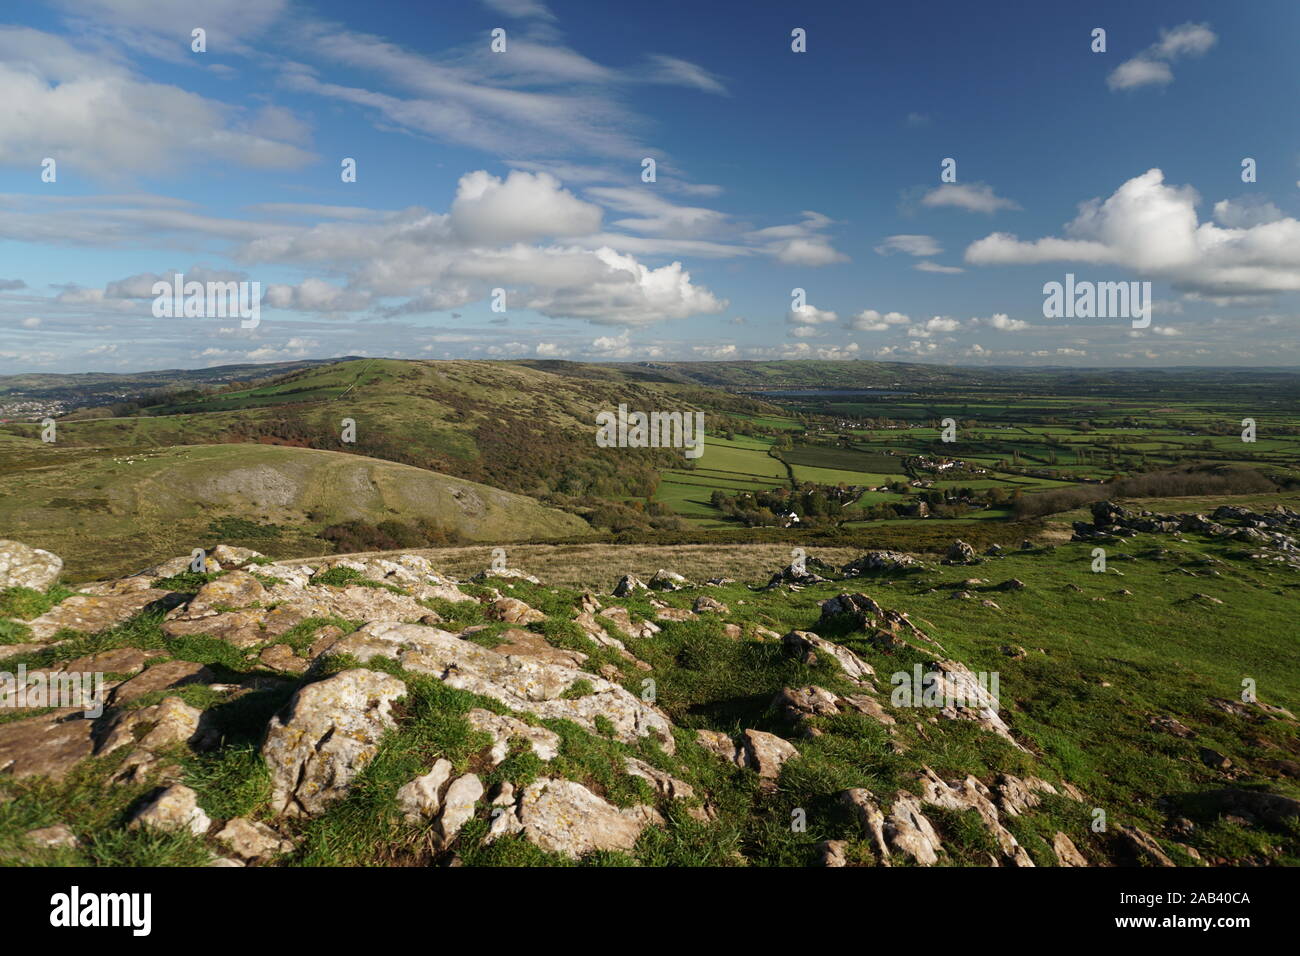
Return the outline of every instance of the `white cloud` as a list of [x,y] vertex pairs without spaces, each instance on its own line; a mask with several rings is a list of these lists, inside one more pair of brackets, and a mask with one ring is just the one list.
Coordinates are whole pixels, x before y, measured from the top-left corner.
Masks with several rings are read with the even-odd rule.
[[1214,296],[1246,296],[1300,290],[1300,220],[1285,218],[1240,228],[1222,228],[1209,221],[1200,224],[1196,210],[1199,198],[1194,188],[1166,186],[1162,170],[1154,169],[1127,181],[1106,200],[1095,198],[1081,205],[1079,215],[1065,227],[1066,236],[1023,241],[1007,233],[994,233],[969,245],[964,255],[967,262],[978,265],[1031,264],[1060,261],[1124,267],[1149,280],[1168,280],[1178,289]]
[[1000,209],[1017,209],[1022,208],[1015,201],[997,196],[991,186],[981,183],[964,184],[946,183],[935,188],[922,197],[921,204],[929,208],[948,207],[958,208],[966,211],[990,214],[996,213]]
[[895,326],[908,324],[910,320],[907,315],[894,311],[882,314],[875,310],[868,309],[862,311],[848,321],[847,327],[856,331],[879,332],[884,332]]
[[720,95],[729,95],[725,86],[715,75],[694,63],[671,56],[655,54],[650,57],[657,69],[649,76],[655,82],[692,87],[699,90]]
[[603,213],[599,207],[576,198],[547,172],[531,173],[518,170],[511,171],[504,181],[480,169],[461,177],[451,209],[451,226],[458,235],[469,242],[503,242],[528,241],[547,236],[570,236],[591,233],[599,229]]
[[838,317],[834,311],[820,309],[810,304],[805,304],[802,309],[788,311],[786,317],[787,325],[812,326],[822,324],[828,324],[837,321]]
[[366,308],[371,301],[367,294],[344,289],[317,278],[309,278],[296,286],[283,284],[277,284],[267,287],[264,294],[264,305],[274,308],[308,312],[350,312]]
[[1197,24],[1189,22],[1169,30],[1161,29],[1159,41],[1138,55],[1122,63],[1111,72],[1106,80],[1111,90],[1131,89],[1146,86],[1165,86],[1172,82],[1174,77],[1169,62],[1183,56],[1200,56],[1207,52],[1217,41],[1217,35],[1205,24]]
[[1215,203],[1213,209],[1214,218],[1223,225],[1232,228],[1247,228],[1281,220],[1286,218],[1280,209],[1271,202],[1253,197],[1244,197],[1236,200],[1221,200]]
[[941,274],[959,274],[966,271],[960,267],[937,264],[929,261],[921,261],[912,267],[918,271]]
[[874,251],[882,255],[888,255],[897,252],[913,256],[922,257],[937,255],[943,253],[943,248],[933,237],[926,235],[900,234],[886,237],[881,244],[875,247]]
[[914,338],[928,338],[937,333],[952,333],[960,328],[960,321],[949,317],[941,316],[934,316],[923,323],[910,327],[907,332],[908,336]]
[[822,232],[835,223],[828,216],[812,211],[803,211],[803,221],[798,223],[764,228],[747,234],[747,238],[762,243],[762,248],[783,264],[810,267],[818,267],[849,261],[849,258],[836,250]]
[[1009,332],[1020,331],[1029,327],[1028,323],[1021,320],[1013,319],[1003,313],[996,313],[986,319],[974,318],[971,321],[973,325],[985,325],[998,331]]
[[309,152],[277,136],[251,130],[232,107],[179,88],[139,78],[115,60],[78,50],[59,37],[26,28],[0,27],[0,86],[6,93],[0,100],[0,165],[31,165],[35,158],[52,157],[60,164],[60,175],[87,174],[105,179],[175,170],[185,161],[217,161],[264,169],[300,168],[313,158]]

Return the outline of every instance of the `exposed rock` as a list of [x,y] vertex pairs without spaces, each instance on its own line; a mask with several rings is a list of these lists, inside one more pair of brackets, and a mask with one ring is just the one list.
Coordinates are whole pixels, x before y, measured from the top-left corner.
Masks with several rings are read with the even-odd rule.
[[667,591],[679,590],[687,586],[689,582],[684,576],[664,569],[659,569],[652,577],[649,582],[649,587],[654,590]]
[[921,800],[925,803],[956,811],[974,810],[980,818],[985,828],[995,839],[1005,857],[1016,866],[1033,867],[1032,860],[1010,831],[1001,823],[998,811],[991,798],[992,794],[980,781],[969,775],[963,780],[954,784],[946,783],[928,767],[924,767],[921,778],[922,784]]
[[440,792],[450,778],[453,771],[453,766],[450,761],[440,757],[428,773],[411,781],[398,790],[396,797],[398,807],[403,813],[407,823],[417,824],[438,814],[441,807]]
[[828,867],[846,867],[847,863],[845,852],[847,845],[846,841],[829,840],[820,842],[815,848],[818,854],[818,861],[821,866]]
[[1169,733],[1179,738],[1188,739],[1194,736],[1194,732],[1179,721],[1169,715],[1153,715],[1148,720],[1149,725],[1155,728]]
[[471,726],[490,735],[494,739],[489,754],[489,759],[492,766],[500,764],[508,756],[510,739],[516,738],[524,740],[540,760],[549,761],[558,755],[561,742],[559,735],[545,728],[531,725],[512,716],[497,714],[480,708],[470,710],[466,717]]
[[[407,670],[433,675],[450,686],[491,697],[512,710],[530,712],[542,718],[566,718],[595,733],[597,716],[609,721],[618,740],[632,744],[647,735],[654,735],[669,754],[675,746],[668,720],[659,711],[621,687],[591,673],[526,657],[502,655],[435,628],[381,622],[367,625],[335,645],[334,651],[352,654],[363,662],[378,654],[398,659]],[[572,700],[561,696],[581,679],[591,685],[592,692]]]
[[657,610],[655,615],[657,620],[673,622],[680,622],[693,620],[697,619],[697,615],[692,611],[685,609],[669,607],[665,607]]
[[114,690],[111,701],[114,706],[120,706],[137,698],[156,691],[176,688],[194,683],[212,683],[216,676],[205,665],[183,660],[174,660],[152,665]]
[[913,624],[907,614],[884,608],[868,596],[860,593],[843,593],[820,603],[821,613],[817,626],[818,631],[833,632],[847,625],[853,628],[875,632],[942,651],[942,646]]
[[223,608],[245,608],[263,602],[267,596],[267,591],[258,579],[246,571],[230,571],[218,578],[203,585],[190,601],[186,612],[192,616],[196,616],[201,612]]
[[703,729],[697,729],[696,734],[698,743],[727,762],[740,765],[741,761],[741,752],[739,747],[730,736],[722,732]]
[[1016,591],[1023,590],[1027,587],[1023,582],[1015,578],[1011,578],[996,585],[995,589],[999,591]]
[[278,644],[263,649],[259,656],[259,661],[274,670],[287,673],[298,674],[306,670],[309,662],[297,656],[291,646],[286,644]]
[[540,585],[541,581],[536,577],[519,569],[511,568],[496,569],[490,567],[475,574],[471,580],[480,582],[494,579],[515,580],[521,580],[534,585]]
[[272,717],[262,752],[272,775],[272,809],[279,814],[314,814],[346,793],[354,777],[372,760],[384,731],[395,724],[391,711],[393,702],[406,693],[405,683],[393,676],[357,667],[298,690],[290,701],[283,716]]
[[28,719],[0,723],[0,771],[19,779],[34,776],[46,776],[55,781],[62,779],[71,768],[93,752],[92,732],[94,721],[84,718],[81,708],[66,708]]
[[499,636],[504,641],[491,649],[498,653],[504,655],[527,657],[550,663],[558,664],[577,669],[588,659],[587,655],[577,651],[552,646],[541,634],[513,628],[503,632]]
[[643,805],[621,810],[576,782],[551,778],[539,778],[523,790],[512,815],[507,809],[500,818],[514,817],[499,828],[499,832],[519,832],[536,845],[547,851],[577,858],[598,850],[630,852],[647,825],[663,825],[663,818],[653,809]]
[[531,607],[522,600],[508,597],[503,597],[493,602],[489,607],[487,612],[489,617],[512,624],[523,625],[544,621],[547,617],[544,613]]
[[150,660],[166,655],[163,651],[132,648],[118,648],[82,656],[63,664],[58,668],[65,673],[96,673],[133,675],[142,671]]
[[649,587],[639,579],[631,575],[624,575],[618,582],[613,590],[612,594],[616,597],[625,597],[641,592],[648,591]]
[[1116,843],[1130,865],[1172,867],[1176,865],[1164,852],[1152,836],[1139,828],[1131,826],[1121,826],[1116,835]]
[[1022,752],[1029,752],[1012,737],[1009,728],[999,713],[999,702],[990,689],[982,686],[977,677],[964,664],[950,660],[940,660],[931,663],[926,670],[923,680],[926,700],[932,694],[945,704],[937,713],[948,719],[974,721],[985,729],[1002,737]]
[[847,577],[854,577],[877,572],[892,572],[909,570],[920,566],[918,561],[910,555],[902,552],[883,550],[867,551],[860,557],[842,566],[841,573]]
[[1053,785],[1042,779],[1031,776],[1022,779],[1014,775],[1002,773],[995,780],[993,789],[997,796],[997,804],[1008,816],[1017,816],[1031,808],[1038,806],[1041,802],[1040,793],[1056,795],[1057,791]]
[[890,812],[883,825],[884,836],[893,849],[906,854],[923,866],[931,866],[938,862],[938,853],[943,849],[940,840],[929,820],[923,814],[920,802],[917,797],[905,791],[898,791]]
[[890,866],[890,854],[885,837],[885,819],[872,793],[864,788],[853,788],[839,793],[839,799],[854,815],[862,829],[871,835],[875,852],[882,866]]
[[816,651],[823,653],[834,659],[849,680],[860,685],[870,684],[875,674],[874,669],[849,649],[820,637],[815,633],[807,631],[792,631],[783,636],[782,640],[787,652],[792,653],[805,663],[810,663]]
[[44,592],[57,580],[63,565],[62,559],[49,551],[30,547],[17,541],[2,539],[0,543],[0,589],[15,587],[24,587]]
[[668,799],[691,799],[694,795],[694,789],[687,783],[634,757],[624,757],[624,772],[648,781],[659,795]]
[[786,761],[799,756],[799,751],[790,743],[775,735],[761,731],[748,729],[743,732],[740,744],[740,756],[745,765],[756,771],[760,778],[775,780],[780,774],[781,768]]
[[729,613],[730,609],[725,603],[718,600],[707,595],[702,595],[697,597],[693,605],[693,611],[698,614],[703,613],[719,613],[724,614]]
[[204,835],[211,827],[211,820],[197,804],[197,793],[188,787],[177,784],[166,788],[136,814],[129,825],[130,830],[148,827],[166,831],[187,829],[195,835]]
[[1215,750],[1207,747],[1200,747],[1198,750],[1198,755],[1201,761],[1207,766],[1213,769],[1222,770],[1230,769],[1233,765],[1231,759]]
[[62,824],[27,831],[24,835],[24,839],[27,843],[44,848],[75,848],[79,846],[79,842],[72,830]]
[[622,632],[635,639],[642,639],[651,637],[660,632],[660,628],[651,621],[634,621],[627,610],[621,607],[610,607],[600,611],[599,616],[613,622]]
[[263,633],[261,624],[267,613],[258,609],[211,613],[204,613],[197,617],[182,616],[169,619],[162,624],[163,632],[170,637],[202,635],[220,640],[240,649],[251,648],[263,643],[272,635]]
[[833,715],[839,713],[838,696],[820,687],[814,685],[798,689],[784,688],[773,698],[772,707],[777,710],[788,720],[798,723],[808,717]]
[[335,625],[326,625],[316,632],[315,638],[308,651],[308,656],[313,659],[330,651],[336,643],[345,636],[344,632]]
[[[188,705],[180,698],[169,697],[154,706],[118,712],[112,720],[101,744],[96,751],[96,756],[104,756],[124,747],[136,747],[151,754],[176,745],[190,745],[199,750],[211,742],[209,732],[200,729],[203,722],[203,712]],[[142,771],[152,766],[152,761],[146,761],[147,766],[137,768]]]
[[811,570],[813,566],[831,570],[817,559],[808,559],[800,563],[792,563],[772,575],[765,588],[771,590],[784,586],[805,587],[824,582],[827,578]]
[[257,559],[265,557],[261,553],[251,549],[231,546],[224,544],[218,544],[209,552],[211,557],[215,560],[224,568],[233,569],[242,567]]
[[1086,859],[1079,851],[1073,842],[1063,832],[1056,832],[1052,842],[1052,847],[1058,861],[1058,865],[1065,867],[1085,867],[1089,865]]
[[974,564],[977,560],[973,546],[957,538],[951,545],[946,555],[944,563],[949,564]]
[[475,805],[485,792],[479,777],[473,774],[466,774],[453,781],[447,789],[442,802],[442,810],[435,827],[444,847],[451,843],[464,825],[474,816]]
[[185,599],[183,595],[156,589],[149,589],[113,595],[97,595],[77,594],[69,597],[43,614],[27,622],[33,640],[40,642],[48,641],[64,628],[88,634],[94,634],[121,623],[147,610],[171,608]]
[[293,842],[282,838],[270,827],[263,823],[242,818],[233,818],[216,835],[217,840],[228,845],[235,855],[244,860],[262,861],[293,851]]

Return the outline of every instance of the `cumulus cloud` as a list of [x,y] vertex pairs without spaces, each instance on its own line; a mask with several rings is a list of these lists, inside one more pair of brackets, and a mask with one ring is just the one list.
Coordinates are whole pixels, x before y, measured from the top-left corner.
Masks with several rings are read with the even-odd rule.
[[511,171],[504,181],[481,170],[462,175],[451,208],[451,226],[459,236],[471,242],[503,242],[528,241],[547,236],[571,236],[596,232],[603,216],[600,207],[580,200],[562,186],[555,177],[545,172],[531,173],[519,170]]
[[1119,65],[1108,75],[1107,82],[1111,90],[1131,89],[1146,86],[1165,86],[1173,81],[1173,73],[1169,63],[1179,57],[1204,55],[1217,41],[1217,35],[1205,24],[1197,24],[1189,22],[1169,30],[1161,30],[1159,40],[1145,51]]
[[907,332],[908,336],[914,338],[928,338],[937,333],[950,333],[959,329],[961,324],[959,320],[943,316],[935,316],[922,323],[910,327]]
[[806,304],[800,309],[793,309],[787,312],[786,317],[787,324],[801,326],[812,326],[836,322],[839,316],[833,311],[820,309],[810,304]]
[[847,324],[848,328],[858,331],[877,332],[887,331],[896,326],[906,325],[911,321],[907,315],[894,311],[882,314],[874,309],[867,309],[852,317]]
[[350,312],[366,308],[371,300],[366,294],[342,288],[320,279],[310,278],[297,285],[275,284],[266,288],[263,301],[268,307],[307,312]]
[[1013,319],[1003,313],[997,313],[986,319],[976,318],[971,319],[972,325],[983,325],[999,331],[1008,332],[1019,331],[1029,327],[1027,323],[1021,320]]
[[951,207],[973,212],[992,214],[1001,209],[1020,209],[1019,204],[1012,200],[997,196],[990,185],[979,183],[966,184],[946,183],[932,189],[920,199],[922,205],[930,208]]
[[1236,200],[1221,200],[1215,203],[1213,210],[1214,217],[1220,224],[1232,228],[1248,228],[1280,220],[1286,218],[1280,209],[1271,202],[1254,197],[1244,197]]
[[1082,204],[1078,216],[1064,227],[1065,236],[1023,241],[1008,233],[994,233],[969,245],[964,255],[967,262],[977,265],[1033,264],[1060,261],[1124,267],[1145,278],[1170,281],[1177,289],[1213,296],[1246,296],[1300,290],[1300,221],[1288,217],[1235,228],[1223,228],[1210,221],[1199,223],[1196,208],[1200,198],[1193,188],[1166,185],[1161,169],[1152,169],[1127,181],[1105,200],[1096,198]]

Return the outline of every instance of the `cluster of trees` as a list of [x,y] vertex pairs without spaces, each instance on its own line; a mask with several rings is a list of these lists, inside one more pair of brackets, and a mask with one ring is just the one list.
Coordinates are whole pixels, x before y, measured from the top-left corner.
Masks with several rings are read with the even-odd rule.
[[1084,507],[1095,501],[1113,497],[1173,497],[1267,493],[1277,489],[1277,484],[1258,471],[1247,468],[1225,468],[1200,466],[1154,472],[1113,479],[1103,484],[1056,489],[1017,498],[1012,507],[1014,516],[1019,519],[1043,516]]
[[820,527],[832,525],[842,517],[846,494],[839,490],[805,482],[794,489],[780,487],[755,493],[747,492],[730,495],[720,490],[712,491],[711,504],[725,514],[749,527],[782,526],[789,522],[791,514],[797,516],[800,527]]
[[334,544],[335,553],[390,550],[403,548],[440,547],[460,545],[468,542],[456,532],[443,528],[426,518],[421,518],[413,522],[387,520],[374,524],[359,520],[328,525],[318,536]]

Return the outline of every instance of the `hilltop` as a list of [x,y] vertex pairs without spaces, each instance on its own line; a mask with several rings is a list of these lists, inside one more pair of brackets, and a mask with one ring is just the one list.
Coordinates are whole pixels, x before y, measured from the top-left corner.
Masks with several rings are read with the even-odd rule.
[[[0,824],[0,857],[22,863],[286,865],[1009,865],[1016,866],[1300,864],[1300,688],[1287,621],[1296,597],[1296,571],[1240,544],[1284,539],[1254,526],[1300,527],[1300,514],[1229,509],[1209,518],[1153,519],[1105,505],[1075,543],[977,554],[956,543],[942,562],[896,552],[863,553],[839,565],[819,554],[753,581],[687,579],[667,571],[606,586],[623,553],[615,546],[587,568],[601,592],[544,584],[523,567],[453,578],[422,553],[272,562],[251,551],[219,546],[208,552],[208,574],[189,573],[187,554],[135,576],[71,589],[54,582],[58,560],[5,543],[0,551],[11,588],[0,592],[10,643],[0,668],[52,675],[106,672],[104,712],[17,710],[0,728],[6,814]],[[1097,574],[1091,549],[1105,539],[1110,568]]]

